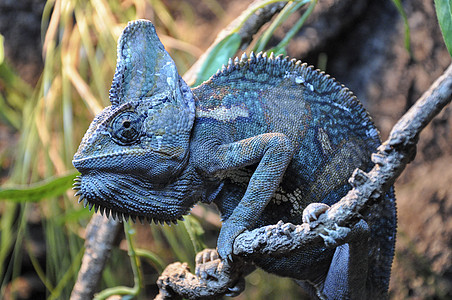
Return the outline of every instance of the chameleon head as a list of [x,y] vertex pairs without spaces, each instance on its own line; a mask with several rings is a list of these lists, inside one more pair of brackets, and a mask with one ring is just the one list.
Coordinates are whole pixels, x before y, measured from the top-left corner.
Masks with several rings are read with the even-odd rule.
[[117,66],[110,93],[111,106],[106,108],[96,116],[82,140],[78,150],[74,156],[73,164],[81,174],[73,185],[81,199],[90,206],[115,216],[136,216],[156,221],[174,221],[187,212],[194,203],[185,177],[190,173],[186,169],[189,154],[189,139],[194,120],[195,110],[194,98],[190,89],[178,74],[174,63],[158,38],[153,25],[148,21],[140,20],[129,23],[119,38]]

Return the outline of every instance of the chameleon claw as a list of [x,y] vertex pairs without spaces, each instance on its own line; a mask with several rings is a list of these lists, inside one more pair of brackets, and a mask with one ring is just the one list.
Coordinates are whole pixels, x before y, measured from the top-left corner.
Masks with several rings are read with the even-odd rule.
[[332,237],[336,239],[342,238],[346,236],[346,235],[352,230],[346,227],[342,227],[338,225],[335,222],[335,230],[330,230],[326,228],[325,229],[326,232]]
[[319,234],[322,238],[327,246],[333,245],[335,242],[335,241],[331,236],[322,234]]
[[336,224],[334,224],[335,228],[336,229],[332,230],[326,228],[324,229],[327,234],[328,235],[320,234],[319,234],[323,239],[326,245],[330,247],[338,246],[338,244],[339,244],[346,239],[351,230],[351,229],[346,227],[342,227]]
[[237,284],[236,282],[236,285],[232,287],[228,287],[228,291],[225,295],[225,296],[232,297],[238,296],[240,293],[244,291],[245,287],[245,282],[244,278],[241,278]]

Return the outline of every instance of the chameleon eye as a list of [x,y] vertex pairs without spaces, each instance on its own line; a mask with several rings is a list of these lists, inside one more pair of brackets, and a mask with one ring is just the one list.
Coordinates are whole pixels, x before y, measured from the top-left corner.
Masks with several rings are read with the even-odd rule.
[[121,145],[130,145],[138,141],[141,134],[141,121],[139,115],[131,111],[125,111],[114,118],[111,123],[110,128],[112,136],[115,142]]

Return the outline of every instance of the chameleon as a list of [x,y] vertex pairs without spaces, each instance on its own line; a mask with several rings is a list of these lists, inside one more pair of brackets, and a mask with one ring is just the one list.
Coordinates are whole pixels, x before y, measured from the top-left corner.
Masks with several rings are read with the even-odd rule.
[[[232,259],[234,239],[244,231],[280,222],[296,224],[308,223],[335,203],[351,189],[348,179],[357,167],[368,172],[373,166],[370,156],[381,143],[378,132],[369,114],[351,91],[330,76],[300,61],[279,55],[252,52],[231,60],[205,82],[191,89],[179,74],[175,64],[159,39],[152,23],[146,20],[136,20],[127,24],[118,41],[116,69],[109,94],[111,104],[94,117],[73,158],[73,165],[80,173],[74,184],[79,201],[109,217],[170,224],[182,219],[197,202],[214,203],[221,214],[222,224],[217,242],[218,255],[223,260]],[[387,297],[396,233],[396,212],[394,192],[392,186],[379,203],[369,208],[358,223],[337,240],[332,233],[322,246],[308,247],[280,257],[265,257],[253,259],[254,264],[268,272],[295,279],[315,299],[378,299]]]

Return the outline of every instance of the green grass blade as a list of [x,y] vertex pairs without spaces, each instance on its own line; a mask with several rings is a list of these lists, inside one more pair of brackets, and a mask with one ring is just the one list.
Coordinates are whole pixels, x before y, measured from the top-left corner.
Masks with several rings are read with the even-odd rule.
[[16,202],[34,202],[39,201],[45,198],[53,197],[61,195],[72,186],[73,181],[79,173],[75,171],[73,171],[65,175],[52,178],[43,181],[38,183],[27,186],[4,188],[0,189],[0,200],[10,200]]
[[162,273],[166,265],[163,259],[154,253],[150,251],[143,249],[136,249],[135,251],[137,256],[147,259],[154,267],[158,273]]
[[4,39],[3,35],[0,34],[0,64],[2,64],[4,59]]
[[192,267],[192,259],[194,256],[194,249],[193,251],[191,240],[184,226],[161,226],[161,230],[163,234],[171,248],[178,261],[188,262]]
[[27,243],[26,244],[28,256],[36,274],[46,288],[51,293],[53,293],[54,287],[52,283],[47,277],[45,271],[41,266],[37,258],[33,255],[33,251],[29,248],[33,247]]
[[452,7],[451,0],[435,0],[436,13],[445,43],[450,55],[452,56]]
[[72,285],[71,279],[75,276],[77,272],[80,267],[82,258],[84,253],[85,248],[80,248],[79,251],[73,259],[71,264],[70,266],[64,274],[59,281],[57,285],[53,290],[49,298],[47,299],[51,300],[56,299],[61,299],[63,289],[69,285],[70,284]]
[[197,253],[201,251],[206,247],[203,241],[204,230],[198,220],[192,216],[186,216],[184,222],[182,222],[189,236],[193,246],[195,253]]
[[283,9],[265,32],[259,39],[254,48],[254,51],[257,52],[264,51],[266,47],[268,42],[274,33],[277,28],[284,22],[296,11],[301,7],[306,4],[310,2],[309,0],[303,0],[305,1],[294,2],[287,4]]
[[406,14],[404,10],[400,0],[392,0],[398,11],[402,17],[404,22],[405,34],[405,47],[407,51],[411,54],[410,36],[410,32],[407,15]]
[[297,22],[292,27],[287,33],[286,35],[275,48],[269,50],[268,52],[273,52],[276,54],[274,55],[282,54],[286,55],[286,51],[285,48],[289,43],[295,35],[296,35],[307,19],[310,16],[314,9],[317,3],[317,0],[310,0],[312,1],[301,2],[304,4],[310,2],[310,5]]

